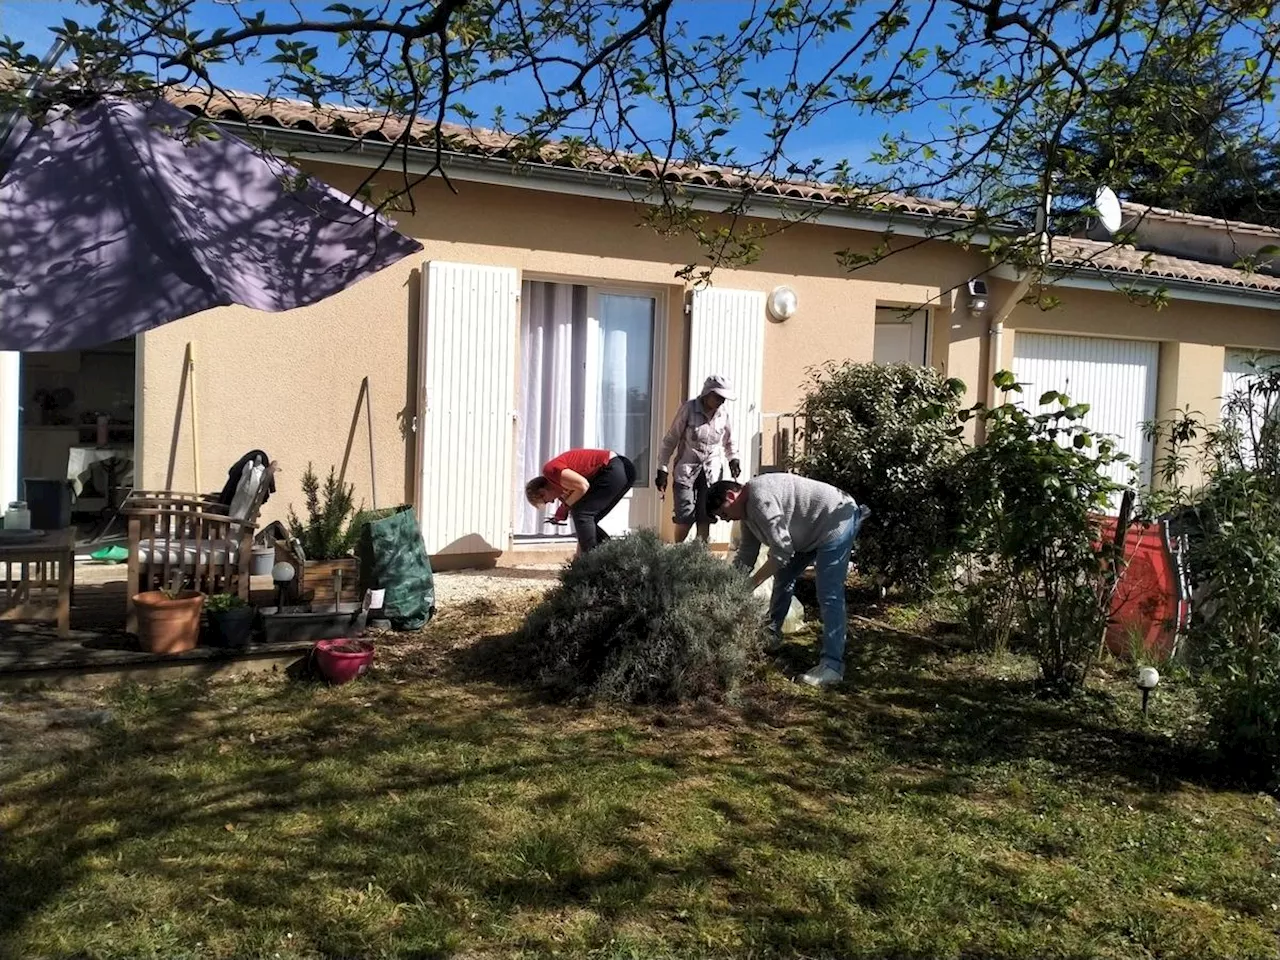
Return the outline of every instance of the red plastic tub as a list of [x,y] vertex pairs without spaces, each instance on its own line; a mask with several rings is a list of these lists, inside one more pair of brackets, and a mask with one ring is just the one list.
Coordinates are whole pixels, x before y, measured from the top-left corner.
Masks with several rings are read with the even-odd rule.
[[374,655],[374,646],[367,641],[355,639],[340,638],[320,640],[316,643],[314,649],[317,663],[321,672],[330,683],[341,684],[356,678],[365,672],[372,663]]

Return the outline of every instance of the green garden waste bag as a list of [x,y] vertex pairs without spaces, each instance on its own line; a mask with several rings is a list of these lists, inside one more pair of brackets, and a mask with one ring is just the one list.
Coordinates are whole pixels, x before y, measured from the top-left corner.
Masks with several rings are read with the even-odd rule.
[[384,589],[383,615],[397,632],[422,629],[435,613],[433,575],[417,521],[411,507],[403,507],[382,519],[371,519],[361,527],[359,551],[362,589]]

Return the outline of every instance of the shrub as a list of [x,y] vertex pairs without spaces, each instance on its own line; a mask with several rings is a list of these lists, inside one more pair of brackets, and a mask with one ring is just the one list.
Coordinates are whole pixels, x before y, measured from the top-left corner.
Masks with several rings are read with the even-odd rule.
[[873,511],[860,531],[856,547],[859,568],[884,582],[916,590],[926,586],[953,565],[963,524],[959,494],[949,473],[964,451],[957,414],[964,385],[958,380],[947,380],[935,370],[908,364],[830,363],[812,371],[803,407],[805,422],[803,449],[796,463],[797,472],[842,489]]
[[[1150,428],[1164,439],[1161,466],[1177,531],[1187,536],[1190,572],[1195,595],[1188,647],[1212,733],[1232,769],[1261,784],[1274,785],[1280,778],[1280,417],[1280,369],[1260,366],[1224,399],[1222,420],[1214,423],[1188,412]],[[1195,487],[1180,485],[1188,469],[1199,473]]]
[[308,560],[334,560],[349,556],[355,544],[358,530],[348,522],[354,512],[353,486],[341,484],[337,478],[335,468],[331,467],[322,488],[310,462],[301,479],[307,514],[306,523],[302,521],[290,505],[288,515],[289,534],[300,541]]
[[[975,556],[981,559],[981,585],[973,591],[993,604],[988,608],[970,607],[979,641],[985,632],[997,642],[1008,637],[1008,625],[1015,623],[1025,632],[1038,658],[1043,686],[1048,692],[1069,693],[1082,686],[1100,648],[1109,616],[1117,560],[1112,543],[1103,542],[1095,516],[1106,512],[1113,497],[1123,488],[1108,476],[1109,467],[1128,462],[1109,439],[1094,434],[1080,422],[1089,406],[1075,403],[1059,392],[1049,392],[1039,398],[1040,405],[1057,404],[1056,408],[1034,414],[1013,401],[990,409],[978,404],[961,417],[977,416],[984,424],[984,442],[967,453],[955,472],[956,483],[969,496],[967,537]],[[1021,393],[1013,375],[1004,371],[995,377],[996,385],[1007,392]],[[1013,607],[993,601],[995,596],[1008,596]]]
[[562,572],[559,585],[530,613],[519,638],[533,674],[558,697],[595,699],[629,703],[680,702],[702,699],[721,699],[733,693],[760,644],[764,604],[754,596],[747,576],[711,554],[700,542],[665,547],[652,532],[642,532],[609,541],[579,557]]

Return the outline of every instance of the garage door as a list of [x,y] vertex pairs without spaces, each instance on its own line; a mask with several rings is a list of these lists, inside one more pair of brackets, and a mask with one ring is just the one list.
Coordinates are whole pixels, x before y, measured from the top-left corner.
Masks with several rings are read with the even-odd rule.
[[[1159,346],[1157,342],[1051,335],[1018,332],[1015,337],[1014,374],[1023,387],[1023,401],[1034,408],[1041,394],[1052,390],[1067,394],[1073,402],[1090,404],[1083,422],[1093,431],[1114,436],[1120,449],[1140,465],[1139,476],[1143,485],[1150,484],[1152,468],[1151,443],[1145,438],[1143,424],[1155,418]],[[1128,482],[1127,472],[1118,465],[1111,472],[1116,482]]]

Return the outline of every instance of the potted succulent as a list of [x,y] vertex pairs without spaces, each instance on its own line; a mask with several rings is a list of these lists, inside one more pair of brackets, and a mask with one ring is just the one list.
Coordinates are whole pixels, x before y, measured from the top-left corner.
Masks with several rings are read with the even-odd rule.
[[208,643],[213,646],[232,648],[246,647],[250,641],[256,611],[242,598],[236,594],[220,593],[209,596],[205,604],[209,625]]
[[[340,483],[332,466],[322,485],[309,462],[301,480],[306,510],[305,522],[290,506],[288,514],[289,537],[300,544],[305,557],[303,568],[294,582],[298,598],[304,598],[310,594],[314,603],[357,602],[359,568],[354,553],[359,531],[352,519],[356,512],[352,486]],[[340,583],[340,596],[334,597],[335,583]]]
[[202,609],[205,598],[204,594],[181,589],[181,582],[175,582],[172,588],[141,592],[134,597],[137,616],[139,642],[142,649],[147,652],[165,654],[184,652],[194,649],[198,642]]

